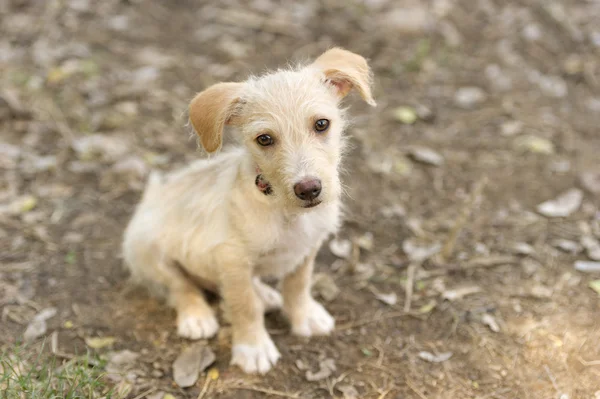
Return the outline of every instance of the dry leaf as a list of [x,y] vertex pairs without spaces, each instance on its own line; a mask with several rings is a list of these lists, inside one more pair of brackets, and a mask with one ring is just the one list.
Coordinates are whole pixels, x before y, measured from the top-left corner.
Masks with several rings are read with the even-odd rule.
[[594,280],[589,282],[589,287],[594,290],[594,291],[600,295],[600,280]]
[[413,147],[409,150],[409,154],[415,161],[434,166],[440,166],[444,164],[444,159],[442,155],[435,151],[429,148],[417,146]]
[[426,304],[422,306],[418,309],[418,313],[425,314],[430,313],[437,305],[436,301],[434,300],[432,300]]
[[305,375],[306,379],[311,382],[322,380],[332,375],[332,374],[336,369],[335,363],[333,359],[325,359],[319,363],[320,369],[315,374],[310,370],[307,371]]
[[47,332],[47,325],[45,320],[40,320],[34,319],[27,327],[24,333],[24,338],[25,342],[31,342],[43,335]]
[[417,121],[418,117],[416,112],[413,108],[409,107],[397,107],[393,112],[394,118],[398,121],[404,124],[413,124]]
[[593,237],[589,235],[584,235],[580,241],[582,246],[586,249],[586,253],[588,257],[592,260],[596,261],[600,261],[600,242]]
[[346,240],[335,238],[330,241],[329,246],[330,251],[337,257],[346,259],[350,258],[352,251],[352,244],[350,240]]
[[500,328],[497,322],[493,316],[487,313],[482,316],[482,323],[490,328],[491,331],[495,332],[499,332]]
[[116,341],[116,337],[112,337],[108,336],[110,337],[91,337],[85,338],[85,342],[88,347],[95,349],[100,349],[105,347],[112,346]]
[[555,153],[555,148],[553,143],[547,139],[532,135],[527,135],[519,137],[514,141],[514,145],[516,149],[521,151],[535,153],[544,154],[549,155]]
[[467,286],[469,287],[464,287],[446,291],[442,293],[442,298],[449,301],[453,301],[464,297],[473,294],[478,293],[482,291],[480,287],[476,286]]
[[384,294],[382,293],[375,293],[376,298],[380,301],[388,305],[392,306],[396,304],[397,302],[397,294],[395,293]]
[[574,265],[575,269],[581,272],[600,272],[600,262],[586,261],[576,261]]
[[559,195],[557,198],[542,203],[537,206],[537,211],[541,214],[547,217],[565,217],[570,215],[576,211],[580,206],[583,199],[583,192],[578,189],[571,189]]
[[422,360],[433,363],[440,363],[448,360],[452,357],[453,353],[452,352],[448,352],[440,353],[439,355],[435,355],[429,352],[425,351],[421,351],[418,355]]
[[408,239],[403,242],[402,248],[405,253],[412,262],[423,262],[439,252],[441,250],[441,246],[439,243],[435,243],[427,245],[423,244],[417,244],[414,240]]
[[181,354],[177,358],[173,364],[173,376],[177,385],[183,388],[192,387],[196,382],[201,372],[203,371],[215,361],[216,357],[213,351],[206,345],[199,343],[183,350]]

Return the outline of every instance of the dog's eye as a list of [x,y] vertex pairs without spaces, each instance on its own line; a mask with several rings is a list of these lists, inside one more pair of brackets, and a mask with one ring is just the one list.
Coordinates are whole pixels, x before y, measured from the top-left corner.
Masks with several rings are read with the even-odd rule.
[[330,123],[330,121],[326,119],[320,119],[315,122],[315,130],[318,132],[322,132],[326,131],[329,127]]
[[272,137],[271,136],[267,134],[265,134],[258,136],[256,139],[257,143],[262,146],[268,146],[272,145],[274,141]]

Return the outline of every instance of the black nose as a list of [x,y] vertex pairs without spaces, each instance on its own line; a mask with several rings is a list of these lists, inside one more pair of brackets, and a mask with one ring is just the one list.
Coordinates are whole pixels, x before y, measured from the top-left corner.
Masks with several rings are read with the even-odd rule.
[[312,200],[316,198],[320,195],[322,189],[321,180],[314,178],[309,178],[295,184],[294,189],[295,194],[299,199],[304,200]]

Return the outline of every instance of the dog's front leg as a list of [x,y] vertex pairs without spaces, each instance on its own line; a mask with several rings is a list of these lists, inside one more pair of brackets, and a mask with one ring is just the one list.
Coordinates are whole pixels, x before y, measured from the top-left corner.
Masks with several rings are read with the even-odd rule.
[[244,372],[266,374],[281,356],[265,328],[264,321],[264,304],[253,286],[253,270],[252,265],[247,256],[235,249],[228,248],[221,252],[219,257],[221,281],[220,290],[232,324],[232,357],[231,364],[239,366]]
[[323,306],[313,299],[310,292],[312,274],[317,250],[315,249],[301,264],[298,268],[284,278],[283,281],[282,291],[284,303],[283,308],[291,324],[293,333],[300,336],[327,335],[334,329],[335,321]]

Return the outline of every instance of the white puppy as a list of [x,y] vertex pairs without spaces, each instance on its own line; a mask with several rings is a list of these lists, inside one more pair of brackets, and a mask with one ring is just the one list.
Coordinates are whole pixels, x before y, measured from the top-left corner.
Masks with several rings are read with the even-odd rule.
[[[334,318],[310,296],[311,275],[316,254],[323,241],[340,226],[340,198],[342,190],[338,172],[344,144],[342,133],[346,121],[338,103],[354,87],[368,104],[375,105],[370,89],[372,73],[363,57],[335,47],[326,52],[310,65],[292,70],[282,70],[240,83],[219,83],[200,93],[192,100],[189,111],[190,120],[204,149],[211,154],[221,148],[224,125],[237,127],[241,146],[206,160],[200,160],[182,170],[164,177],[152,175],[141,201],[126,231],[123,246],[125,260],[133,276],[154,287],[160,287],[177,313],[178,335],[192,339],[209,338],[218,331],[218,321],[197,286],[218,292],[224,300],[232,325],[233,342],[231,362],[249,373],[266,373],[281,357],[264,326],[264,310],[282,306],[294,334],[305,336],[330,334],[334,327]],[[279,293],[258,280],[266,275],[281,278],[283,299]]]

